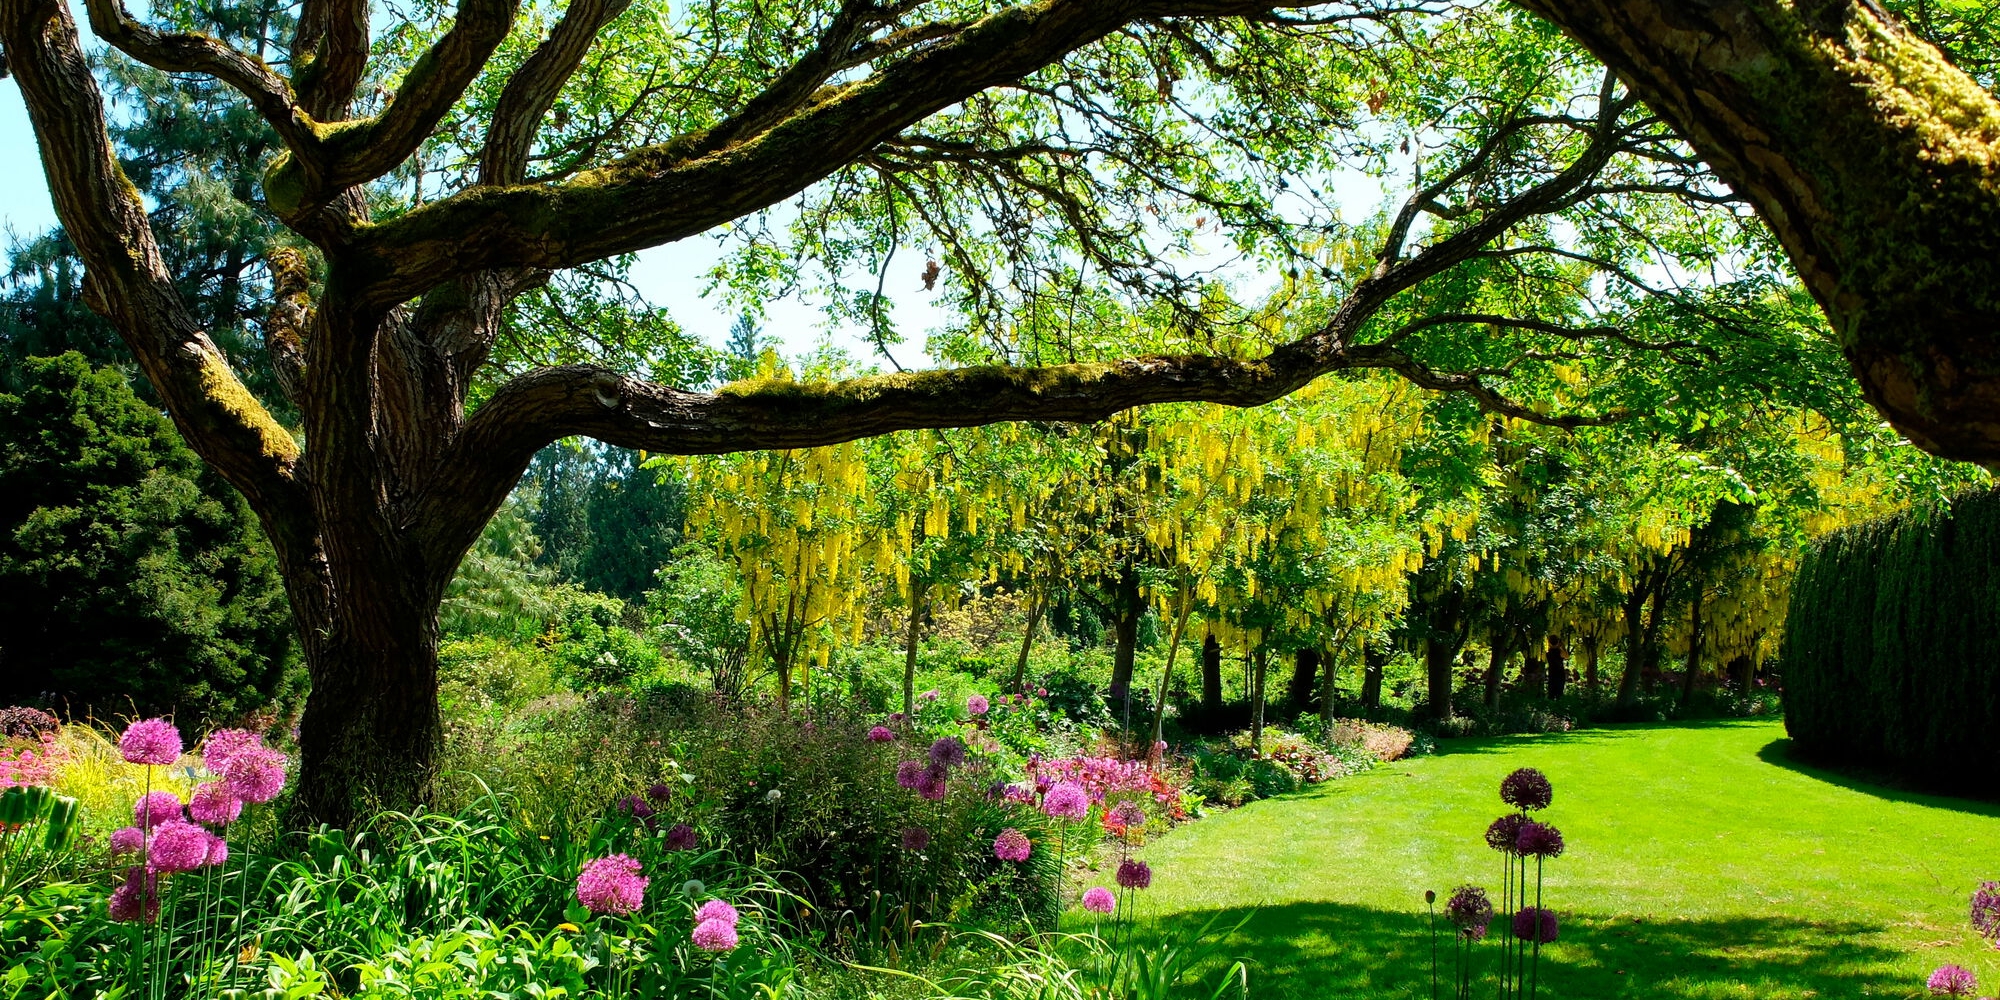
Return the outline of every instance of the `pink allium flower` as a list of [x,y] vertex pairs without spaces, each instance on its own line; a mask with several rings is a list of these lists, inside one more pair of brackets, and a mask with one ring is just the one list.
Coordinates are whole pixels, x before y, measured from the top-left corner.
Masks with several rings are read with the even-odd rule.
[[732,926],[739,922],[739,913],[732,905],[721,899],[709,899],[694,911],[694,919],[697,924],[711,920],[720,920]]
[[1525,811],[1539,810],[1548,807],[1552,800],[1552,785],[1544,773],[1532,768],[1523,768],[1510,773],[1501,783],[1500,794],[1503,801]]
[[984,715],[990,708],[990,701],[984,695],[974,694],[967,699],[966,706],[968,713],[974,716]]
[[203,759],[206,769],[217,776],[224,773],[231,759],[246,748],[263,746],[262,735],[243,729],[224,729],[209,733],[203,743]]
[[908,789],[915,789],[919,787],[924,771],[924,766],[922,762],[911,760],[902,762],[897,766],[896,777],[897,784],[901,787]]
[[911,827],[903,830],[901,834],[901,844],[903,849],[914,852],[921,852],[927,849],[932,839],[929,831],[921,827]]
[[664,847],[671,852],[695,848],[697,841],[696,831],[689,825],[685,823],[679,823],[670,828],[664,838]]
[[939,699],[941,695],[939,690],[935,689],[931,689],[923,693],[920,697],[924,702],[934,702]]
[[1445,912],[1448,920],[1458,928],[1461,935],[1474,940],[1480,940],[1485,936],[1494,913],[1492,904],[1484,889],[1473,885],[1463,885],[1454,892],[1447,902]]
[[1087,911],[1100,914],[1109,914],[1114,911],[1116,902],[1113,894],[1107,889],[1103,887],[1093,887],[1084,893],[1082,899],[1082,906]]
[[244,802],[232,794],[224,782],[210,782],[199,786],[191,796],[188,805],[189,816],[196,822],[213,826],[227,825],[240,817]]
[[1129,889],[1148,889],[1152,881],[1152,872],[1146,862],[1136,859],[1127,859],[1120,864],[1116,874],[1116,880],[1120,886]]
[[161,824],[154,829],[147,855],[147,866],[155,873],[168,874],[194,870],[206,863],[210,850],[208,832],[195,824],[175,820]]
[[871,728],[866,737],[872,742],[888,742],[897,739],[895,732],[885,726],[878,725]]
[[110,835],[109,842],[110,853],[116,855],[133,854],[143,852],[145,848],[145,833],[139,826],[130,826],[117,829]]
[[643,893],[650,879],[639,875],[640,863],[626,854],[616,854],[586,862],[579,875],[575,891],[576,899],[594,914],[626,915],[636,911],[643,903]]
[[226,839],[220,836],[209,834],[208,852],[203,866],[218,867],[226,863],[229,856],[229,852]]
[[1555,858],[1562,854],[1565,846],[1563,838],[1558,829],[1550,825],[1531,820],[1522,823],[1517,834],[1516,850],[1523,857]]
[[1517,814],[1508,814],[1500,817],[1491,824],[1485,835],[1486,841],[1491,848],[1510,854],[1517,852],[1520,832],[1523,824],[1527,821]]
[[127,869],[124,882],[113,890],[108,903],[109,915],[113,921],[150,923],[157,919],[160,903],[156,879],[144,866],[133,866]]
[[1513,916],[1512,929],[1514,937],[1526,941],[1545,943],[1550,943],[1558,940],[1558,921],[1554,912],[1544,908],[1524,907]]
[[247,803],[265,803],[276,797],[285,785],[286,756],[272,749],[260,745],[240,747],[230,758],[223,774],[224,782],[231,793]]
[[739,940],[737,929],[733,924],[720,920],[712,919],[698,923],[692,932],[691,941],[697,948],[712,952],[728,952],[737,947]]
[[119,749],[122,757],[130,763],[163,766],[172,765],[178,760],[184,745],[178,729],[161,717],[131,723],[119,739]]
[[1032,844],[1028,837],[1016,828],[1006,828],[994,839],[993,850],[996,858],[1003,861],[1018,862],[1027,860],[1031,854]]
[[1927,983],[1928,989],[1933,995],[1951,997],[1971,997],[1976,989],[1976,978],[1970,970],[1954,964],[1947,964],[1936,969],[1929,977]]
[[946,797],[948,785],[948,768],[942,763],[933,763],[922,771],[917,786],[918,795],[926,800],[941,801]]
[[1090,808],[1089,796],[1080,785],[1070,782],[1062,782],[1051,787],[1044,797],[1042,808],[1045,814],[1053,818],[1079,821],[1088,815]]
[[183,805],[180,799],[171,792],[157,791],[143,796],[134,804],[134,824],[144,828],[155,828],[165,823],[184,819]]
[[931,762],[949,767],[961,764],[966,760],[966,749],[964,743],[955,737],[945,736],[935,741],[927,753]]

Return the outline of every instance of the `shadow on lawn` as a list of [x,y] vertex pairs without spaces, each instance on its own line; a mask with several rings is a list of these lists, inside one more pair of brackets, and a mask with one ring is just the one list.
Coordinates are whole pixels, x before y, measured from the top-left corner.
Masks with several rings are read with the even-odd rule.
[[1788,738],[1778,738],[1760,749],[1757,755],[1762,761],[1826,783],[1891,801],[1910,803],[1987,817],[2000,817],[2000,801],[1946,794],[1883,770],[1820,763],[1802,756],[1793,741]]
[[1558,733],[1528,734],[1485,737],[1450,738],[1437,740],[1437,756],[1472,754],[1504,753],[1526,748],[1614,743],[1643,737],[1660,731],[1735,728],[1768,726],[1770,719],[1724,719],[1647,723],[1622,723],[1599,725]]
[[[1913,994],[1898,965],[1901,953],[1858,940],[1883,928],[1850,921],[1804,921],[1780,918],[1649,921],[1565,913],[1560,941],[1542,952],[1538,996],[1552,1000],[1757,998],[1779,1000]],[[1186,912],[1170,917],[1171,932],[1192,933],[1213,916],[1224,929],[1250,913],[1250,920],[1215,952],[1223,965],[1243,959],[1251,970],[1252,995],[1261,998],[1430,998],[1430,940],[1423,913],[1401,913],[1333,903],[1295,903],[1268,907]],[[1478,998],[1495,994],[1501,953],[1499,938],[1491,938],[1474,951]],[[1440,996],[1450,996],[1452,944],[1447,923],[1439,919]],[[1217,969],[1202,972],[1211,981]]]

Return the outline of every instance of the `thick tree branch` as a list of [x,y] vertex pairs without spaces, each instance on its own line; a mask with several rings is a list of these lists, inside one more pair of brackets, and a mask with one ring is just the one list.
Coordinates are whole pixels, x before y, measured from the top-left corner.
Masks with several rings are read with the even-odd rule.
[[127,55],[162,72],[205,73],[238,90],[270,125],[296,157],[313,164],[321,158],[320,143],[313,119],[300,107],[289,85],[262,61],[245,54],[212,37],[193,33],[161,33],[132,19],[119,0],[88,0],[87,7],[92,31]]
[[292,49],[291,67],[294,88],[305,111],[319,121],[345,120],[357,86],[365,73],[369,52],[369,0],[303,0]]
[[633,0],[571,0],[560,22],[508,82],[496,106],[481,157],[479,182],[490,185],[511,185],[523,182],[534,138],[546,114],[595,41],[597,33],[628,9]]
[[190,446],[252,501],[285,558],[299,558],[311,524],[295,475],[299,449],[292,438],[238,380],[225,355],[198,325],[173,286],[138,193],[119,167],[105,126],[103,103],[67,7],[54,0],[0,0],[0,40],[29,111],[57,214],[88,269],[83,294],[91,308],[108,319],[125,340]]
[[690,160],[698,135],[634,152],[615,163],[551,187],[474,188],[358,233],[353,246],[377,277],[367,294],[376,302],[398,303],[467,271],[509,266],[567,267],[684,238],[769,206],[824,178],[907,126],[986,88],[1018,79],[1138,17],[1236,15],[1274,5],[1219,0],[1052,0],[1035,6],[1009,7],[852,85],[820,92],[805,108],[742,143]]

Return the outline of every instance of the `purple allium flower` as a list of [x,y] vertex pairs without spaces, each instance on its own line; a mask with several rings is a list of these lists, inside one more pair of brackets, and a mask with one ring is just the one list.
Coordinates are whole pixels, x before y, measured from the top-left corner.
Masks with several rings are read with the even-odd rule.
[[2000,945],[2000,881],[1984,881],[1971,897],[1970,920],[1975,930],[1984,938],[1996,941],[1996,945]]
[[155,828],[148,848],[147,865],[155,873],[167,874],[194,870],[206,862],[210,849],[208,832],[195,824],[176,820],[161,824]]
[[962,764],[966,757],[965,746],[961,740],[948,736],[939,739],[933,743],[928,752],[929,759],[935,764],[940,764],[948,767]]
[[720,920],[712,919],[697,923],[691,935],[691,942],[701,950],[713,952],[727,952],[737,947],[739,940],[737,929],[733,924]]
[[984,695],[974,694],[967,699],[966,706],[968,713],[974,716],[984,715],[990,708],[990,701]]
[[1129,889],[1148,889],[1152,881],[1152,872],[1146,862],[1136,859],[1127,859],[1121,863],[1116,873],[1116,880],[1120,886]]
[[283,754],[262,745],[241,747],[230,759],[223,774],[223,780],[233,794],[247,803],[265,803],[276,797],[284,786],[286,778],[285,768],[287,760]]
[[247,747],[263,747],[263,740],[259,734],[243,729],[224,729],[209,733],[204,740],[202,750],[204,766],[213,774],[220,775],[224,773],[230,760]]
[[1042,806],[1044,813],[1053,818],[1079,821],[1088,815],[1090,808],[1089,796],[1082,786],[1073,782],[1062,782],[1051,787],[1044,798]]
[[931,840],[931,835],[927,829],[920,827],[905,828],[901,833],[901,845],[905,851],[921,852],[927,849]]
[[124,882],[113,891],[108,902],[109,915],[113,921],[150,923],[157,919],[160,903],[156,877],[143,866],[133,866],[127,869]]
[[635,912],[643,903],[643,893],[650,879],[639,875],[641,867],[639,862],[625,854],[616,854],[586,862],[579,875],[575,891],[576,899],[594,914],[626,915]]
[[663,782],[655,782],[648,787],[645,794],[650,800],[664,802],[672,797],[673,791],[671,786]]
[[199,785],[190,797],[188,804],[188,815],[196,822],[213,826],[226,825],[235,821],[240,816],[243,806],[243,801],[231,793],[224,782],[211,782]]
[[919,788],[925,768],[923,763],[915,760],[902,761],[897,767],[896,778],[897,783],[901,788],[914,789]]
[[889,742],[897,738],[894,731],[885,726],[878,725],[871,728],[866,736],[870,742]]
[[614,808],[619,812],[629,816],[650,830],[656,825],[655,810],[643,796],[635,794],[623,797],[616,801]]
[[1550,943],[1558,940],[1558,921],[1554,912],[1544,908],[1524,907],[1515,914],[1512,921],[1512,932],[1516,938],[1527,941],[1543,943]]
[[109,851],[113,856],[140,853],[145,850],[145,833],[139,826],[130,826],[117,829],[109,837]]
[[209,833],[208,852],[204,862],[204,866],[211,867],[218,867],[226,863],[229,857],[229,853],[226,838]]
[[1929,990],[1934,996],[1959,997],[1971,997],[1976,988],[1976,978],[1970,970],[1954,964],[1947,964],[1933,971],[1926,982]]
[[142,796],[134,805],[134,824],[144,828],[155,828],[165,823],[185,819],[183,805],[180,799],[171,792],[155,791]]
[[906,717],[904,713],[900,712],[895,712],[888,715],[888,721],[892,724],[899,724],[903,722]]
[[1006,828],[994,839],[993,850],[996,858],[1003,861],[1020,862],[1028,859],[1032,849],[1032,844],[1028,837],[1016,828]]
[[1128,800],[1118,804],[1111,812],[1111,818],[1115,825],[1126,830],[1145,827],[1147,819],[1144,809],[1136,802]]
[[181,754],[184,745],[178,729],[162,717],[132,722],[119,739],[119,749],[122,757],[129,763],[166,766],[174,764]]
[[921,694],[920,699],[926,702],[934,702],[939,699],[941,695],[939,689],[931,689]]
[[944,763],[933,763],[922,771],[916,789],[922,798],[934,801],[941,801],[946,797],[949,771]]
[[697,842],[696,831],[687,823],[677,823],[668,829],[663,839],[665,849],[671,851],[689,850],[695,847]]
[[1458,887],[1447,901],[1445,911],[1448,920],[1458,928],[1461,935],[1474,940],[1482,939],[1486,934],[1494,913],[1493,906],[1484,889],[1470,884]]
[[1511,854],[1518,852],[1518,842],[1521,826],[1525,822],[1519,814],[1509,814],[1496,819],[1490,826],[1485,835],[1486,841],[1491,848]]
[[1508,804],[1526,811],[1540,810],[1549,806],[1552,800],[1552,785],[1543,773],[1533,768],[1523,768],[1515,771],[1502,780],[1500,790],[1501,798]]
[[1111,914],[1115,908],[1115,897],[1109,890],[1103,887],[1093,887],[1084,893],[1082,899],[1082,906],[1087,911],[1100,914]]
[[739,921],[739,913],[732,905],[721,899],[709,899],[694,911],[694,921],[698,923],[714,920],[720,920],[734,927]]
[[1550,825],[1530,820],[1521,824],[1516,841],[1516,850],[1523,857],[1555,858],[1562,854],[1565,846],[1560,830]]

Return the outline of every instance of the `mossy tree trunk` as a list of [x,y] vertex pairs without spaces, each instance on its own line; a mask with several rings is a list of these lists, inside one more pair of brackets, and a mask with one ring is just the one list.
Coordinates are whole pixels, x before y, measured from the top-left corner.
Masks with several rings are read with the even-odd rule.
[[2000,461],[2000,102],[1874,0],[1513,0],[1555,23],[1615,70],[1622,81],[1679,131],[1719,175],[1757,207],[1827,316],[1870,402],[1914,443],[1936,454],[1978,462]]

